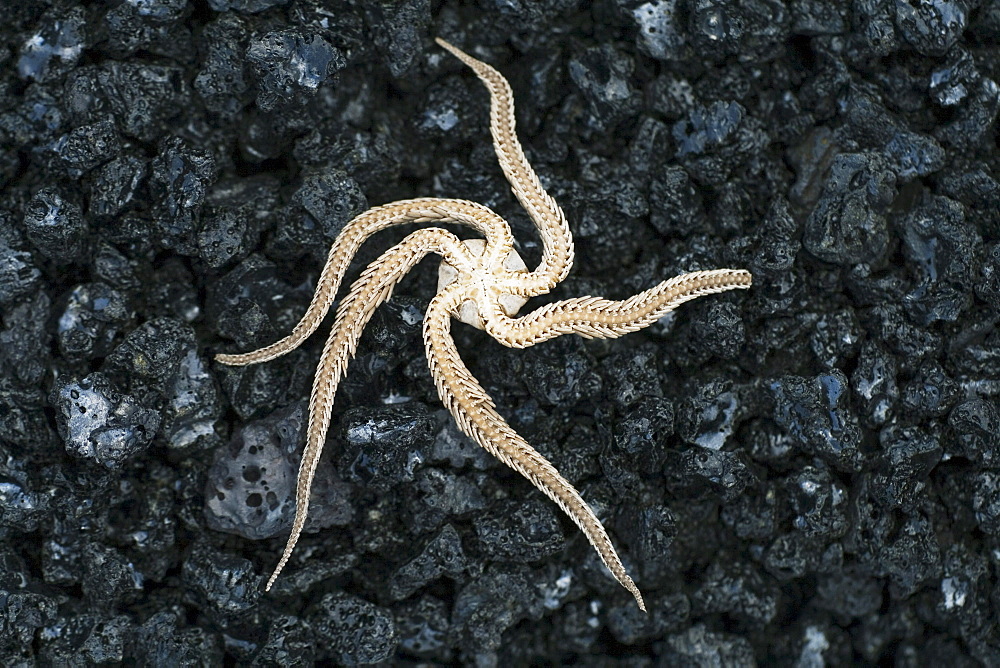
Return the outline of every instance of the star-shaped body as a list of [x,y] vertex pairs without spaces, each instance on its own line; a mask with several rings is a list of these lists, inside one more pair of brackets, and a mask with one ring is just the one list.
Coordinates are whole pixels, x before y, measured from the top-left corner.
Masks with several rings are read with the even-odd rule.
[[589,338],[615,338],[648,326],[679,305],[699,296],[751,286],[751,275],[745,270],[723,269],[682,274],[621,302],[586,296],[552,303],[518,318],[517,311],[528,298],[547,293],[567,276],[574,259],[573,239],[564,213],[542,186],[525,157],[515,133],[513,96],[509,84],[496,70],[440,39],[436,42],[473,69],[491,94],[491,132],[499,163],[516,196],[537,227],[543,246],[543,257],[535,271],[528,271],[515,251],[508,222],[486,207],[466,200],[429,198],[399,201],[368,210],[347,224],[332,246],[308,310],[287,338],[251,353],[216,355],[216,360],[227,365],[247,365],[271,360],[296,348],[315,331],[333,303],[345,271],[362,243],[376,231],[406,223],[460,223],[482,233],[483,239],[463,242],[444,228],[430,227],[414,231],[368,266],[339,305],[334,324],[317,368],[311,395],[307,436],[296,487],[296,511],[291,533],[281,558],[266,587],[270,589],[291,555],[306,521],[311,486],[329,427],[336,390],[364,328],[379,305],[389,298],[395,285],[426,255],[434,252],[444,259],[438,293],[430,302],[423,323],[423,335],[429,367],[441,399],[465,434],[526,478],[561,507],[581,529],[615,578],[632,593],[641,609],[646,610],[640,592],[624,568],[600,520],[568,481],[504,421],[489,396],[461,361],[450,332],[452,317],[481,328],[506,347],[524,348],[570,332]]

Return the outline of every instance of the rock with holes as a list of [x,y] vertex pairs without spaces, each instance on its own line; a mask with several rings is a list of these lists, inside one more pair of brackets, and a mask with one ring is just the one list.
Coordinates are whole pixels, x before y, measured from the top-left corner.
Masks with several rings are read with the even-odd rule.
[[316,632],[317,639],[338,664],[348,666],[379,663],[388,659],[394,652],[399,642],[394,621],[389,610],[352,595],[341,592],[325,594],[308,618]]
[[[269,538],[288,531],[294,514],[295,484],[305,427],[305,406],[300,403],[274,412],[267,418],[249,423],[236,435],[227,447],[218,449],[215,462],[209,472],[205,495],[205,513],[209,528],[253,539]],[[315,529],[347,524],[353,516],[346,485],[333,479],[329,467],[321,465],[314,484],[311,498],[313,510],[310,514],[307,529]]]

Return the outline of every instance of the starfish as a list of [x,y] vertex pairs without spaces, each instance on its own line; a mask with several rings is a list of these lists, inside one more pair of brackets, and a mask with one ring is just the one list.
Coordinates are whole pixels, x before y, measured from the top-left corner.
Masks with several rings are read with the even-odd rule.
[[377,307],[389,298],[396,284],[425,256],[432,253],[442,256],[437,294],[431,299],[422,325],[428,365],[441,400],[453,416],[462,432],[544,492],[578,525],[613,576],[633,595],[640,609],[646,611],[641,593],[625,569],[603,525],[572,484],[506,423],[490,397],[460,359],[450,331],[452,317],[486,331],[502,345],[521,349],[571,332],[586,338],[615,338],[648,326],[679,305],[700,296],[750,287],[752,278],[746,270],[722,269],[681,274],[621,302],[586,296],[552,303],[520,317],[516,315],[528,298],[547,293],[566,277],[574,260],[574,242],[564,213],[543,187],[524,154],[515,132],[513,95],[507,80],[496,70],[439,38],[435,41],[471,68],[486,86],[491,96],[490,129],[498,161],[515,195],[536,226],[543,245],[542,261],[534,271],[529,271],[515,250],[509,223],[486,206],[460,199],[424,198],[399,201],[373,208],[351,220],[333,242],[308,310],[286,338],[248,354],[218,354],[215,359],[225,365],[248,365],[272,360],[296,348],[316,330],[333,303],[346,269],[362,243],[372,234],[392,226],[408,223],[459,223],[478,231],[484,238],[462,241],[446,229],[431,227],[415,230],[369,265],[341,301],[317,369],[310,400],[306,442],[297,479],[295,517],[284,551],[264,590],[269,590],[289,559],[302,532],[308,512],[311,486],[326,439],[337,387],[355,353],[360,335]]

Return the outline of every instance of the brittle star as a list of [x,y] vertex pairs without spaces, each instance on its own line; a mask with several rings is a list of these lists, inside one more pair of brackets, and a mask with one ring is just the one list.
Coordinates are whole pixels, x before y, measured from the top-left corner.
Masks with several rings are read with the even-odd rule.
[[251,353],[217,355],[215,360],[228,365],[248,365],[271,360],[292,351],[317,329],[332,304],[346,269],[362,243],[375,232],[404,223],[456,223],[470,226],[485,238],[462,241],[446,229],[431,227],[414,231],[369,265],[338,306],[335,321],[318,365],[311,394],[306,440],[296,486],[296,510],[291,532],[279,562],[264,589],[269,590],[288,561],[303,530],[309,506],[310,491],[330,422],[336,389],[356,351],[359,337],[377,307],[389,298],[395,285],[427,254],[435,253],[443,257],[438,292],[430,301],[423,323],[423,337],[430,371],[440,397],[464,433],[547,495],[578,525],[614,577],[633,595],[640,609],[646,611],[642,596],[624,567],[602,523],[574,487],[554,467],[507,424],[484,389],[461,361],[450,331],[452,317],[484,330],[502,345],[521,349],[571,332],[586,338],[615,338],[650,325],[680,304],[704,295],[751,287],[751,274],[744,270],[725,269],[685,273],[620,302],[586,296],[552,303],[517,318],[517,312],[528,298],[549,292],[567,276],[574,259],[574,244],[566,217],[555,201],[548,195],[526,159],[515,133],[513,94],[508,82],[498,71],[439,38],[435,41],[471,68],[486,86],[491,96],[490,128],[498,161],[516,197],[536,226],[544,248],[539,266],[530,273],[514,249],[514,241],[507,221],[486,207],[466,200],[427,198],[400,201],[376,207],[350,220],[333,243],[309,308],[288,337]]

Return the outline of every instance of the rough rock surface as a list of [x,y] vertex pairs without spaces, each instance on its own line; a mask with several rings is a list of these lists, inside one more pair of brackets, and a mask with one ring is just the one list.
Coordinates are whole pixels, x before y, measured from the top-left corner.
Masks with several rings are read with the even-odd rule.
[[[127,1],[20,0],[0,5],[0,665],[261,665],[358,664],[591,665],[1000,665],[1000,181],[1000,7],[986,0],[477,0],[157,0]],[[421,315],[434,290],[436,267],[428,260],[407,279],[370,323],[339,394],[304,538],[272,593],[259,587],[277,561],[290,518],[309,390],[323,335],[281,360],[242,370],[213,364],[214,352],[249,350],[287,334],[307,303],[329,243],[352,216],[369,206],[412,196],[467,197],[508,218],[529,266],[540,259],[539,240],[501,175],[489,142],[487,94],[471,72],[432,43],[438,34],[496,66],[512,81],[525,151],[574,228],[578,260],[558,295],[626,297],[681,271],[731,266],[754,272],[753,290],[700,299],[641,333],[610,342],[562,338],[522,352],[503,348],[478,331],[455,324],[458,349],[510,422],[573,481],[604,520],[650,607],[644,616],[556,506],[459,434],[437,399],[419,343]],[[382,234],[362,249],[347,280],[404,233]]]

